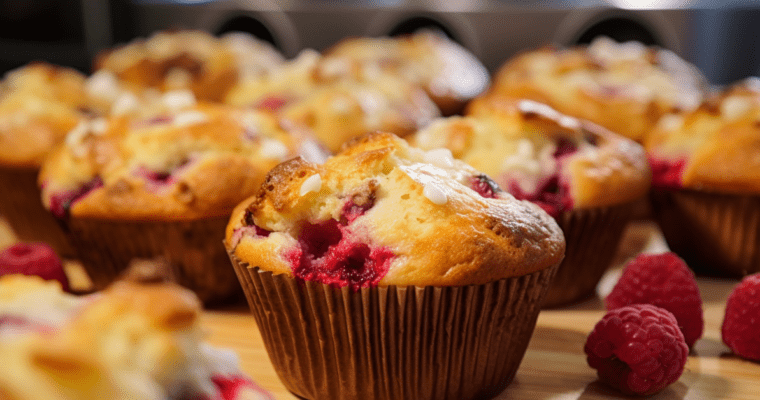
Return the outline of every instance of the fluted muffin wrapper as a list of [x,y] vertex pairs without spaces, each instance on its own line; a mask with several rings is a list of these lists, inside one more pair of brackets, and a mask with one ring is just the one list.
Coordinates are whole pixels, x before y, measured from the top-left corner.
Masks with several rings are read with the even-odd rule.
[[557,221],[565,236],[566,244],[565,256],[544,300],[543,307],[548,308],[561,306],[579,301],[594,295],[596,287],[604,274],[610,266],[618,249],[625,228],[632,218],[636,207],[635,202],[614,206],[575,210],[561,213]]
[[154,259],[168,265],[170,274],[177,283],[194,291],[204,303],[211,304],[242,300],[242,292],[234,270],[230,267],[228,257],[220,238],[224,236],[229,217],[218,217],[188,221],[122,221],[72,217],[65,220],[71,241],[76,248],[83,266],[93,283],[95,289],[102,289],[117,279],[129,266],[132,261],[138,259]]
[[0,187],[3,193],[0,197],[0,216],[6,219],[19,240],[27,242],[44,242],[51,246],[59,256],[67,258],[74,258],[76,254],[61,226],[51,214],[44,208],[41,198],[41,192],[37,182],[38,168],[15,168],[2,166],[0,170]]
[[304,282],[285,275],[250,267],[230,253],[230,257],[240,280],[271,360],[278,375],[288,390],[305,399],[420,400],[444,399],[461,400],[490,398],[503,391],[513,379],[529,343],[546,290],[556,271],[557,265],[528,275],[505,279],[486,284],[455,287],[402,287],[396,286],[365,288],[355,291],[347,287],[339,288],[313,282]]
[[691,190],[653,190],[651,195],[654,213],[669,247],[686,261],[688,265],[698,273],[728,277],[741,277],[745,275],[760,272],[760,196],[723,194],[703,192]]

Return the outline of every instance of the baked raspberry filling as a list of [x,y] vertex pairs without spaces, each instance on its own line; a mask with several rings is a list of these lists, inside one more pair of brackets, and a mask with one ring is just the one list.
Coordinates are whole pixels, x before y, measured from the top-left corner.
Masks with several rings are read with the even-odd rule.
[[[525,191],[515,180],[508,183],[508,190],[513,196],[519,200],[528,200],[542,207],[548,214],[557,219],[562,211],[572,209],[573,203],[570,193],[569,185],[561,180],[557,171],[538,184],[536,190],[532,192]],[[560,160],[577,152],[578,148],[575,143],[566,138],[560,138],[557,142],[553,156],[559,166]]]
[[[357,199],[353,199],[350,201],[346,202],[342,210],[341,217],[341,221],[345,224],[349,224],[358,218],[366,213],[366,211],[373,207],[375,199],[373,195],[373,197],[366,199],[361,200]],[[357,204],[357,200],[361,201],[360,204]]]
[[499,193],[503,191],[494,181],[485,174],[481,174],[476,176],[471,177],[471,188],[483,197],[486,198],[497,198]]
[[13,334],[17,333],[21,334],[29,332],[49,333],[55,331],[55,328],[44,323],[31,320],[23,316],[13,315],[0,315],[0,334]]
[[263,99],[256,104],[255,108],[261,110],[275,112],[279,111],[283,107],[288,103],[288,99],[283,96],[270,96]]
[[[206,397],[207,400],[241,400],[246,399],[273,400],[269,393],[247,378],[240,376],[228,376],[216,375],[211,378],[212,382],[217,388],[219,392],[219,397],[211,398]],[[255,392],[253,396],[247,392]]]
[[683,187],[682,180],[683,172],[687,161],[683,159],[674,162],[658,159],[650,156],[648,157],[652,172],[652,186],[657,188],[674,189],[678,189]]
[[59,193],[52,195],[50,201],[50,210],[57,218],[63,218],[67,217],[71,207],[75,202],[81,199],[94,190],[103,186],[103,180],[99,177],[95,177],[90,181],[79,187],[78,189]]
[[354,290],[364,287],[375,287],[387,273],[394,255],[389,249],[355,241],[353,234],[348,227],[335,220],[330,220],[319,224],[307,224],[303,229],[298,239],[300,247],[285,255],[293,266],[293,272],[296,277],[305,281],[314,281],[337,287],[349,286]]
[[171,172],[165,172],[153,171],[145,167],[140,166],[135,173],[149,182],[153,184],[160,185],[172,184],[174,180],[172,176]]

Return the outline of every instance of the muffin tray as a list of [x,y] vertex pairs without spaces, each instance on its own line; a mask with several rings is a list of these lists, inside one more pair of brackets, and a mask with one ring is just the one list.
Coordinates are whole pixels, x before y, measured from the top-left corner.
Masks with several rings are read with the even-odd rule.
[[[603,302],[597,297],[583,303],[561,309],[542,311],[527,352],[512,384],[495,399],[612,399],[627,398],[597,381],[595,371],[587,365],[583,347],[588,334],[605,313]],[[744,360],[732,354],[721,341],[720,328],[728,295],[738,281],[698,278],[704,305],[705,329],[703,338],[698,341],[689,357],[685,371],[678,381],[650,399],[741,399],[757,398],[760,391],[760,364]],[[208,340],[213,345],[232,348],[240,355],[242,369],[280,400],[296,399],[280,382],[270,362],[253,318],[243,307],[237,309],[205,312],[203,322],[209,335]],[[644,251],[659,252],[667,249],[659,232],[649,223],[633,225],[634,237],[645,238]],[[620,273],[620,268],[609,270],[598,289],[603,295],[610,290]]]

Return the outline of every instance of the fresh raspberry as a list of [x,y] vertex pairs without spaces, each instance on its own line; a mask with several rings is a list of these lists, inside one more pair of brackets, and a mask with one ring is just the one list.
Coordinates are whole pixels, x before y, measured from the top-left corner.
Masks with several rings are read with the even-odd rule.
[[726,305],[726,310],[722,328],[722,340],[736,354],[744,358],[754,360],[760,360],[760,274],[754,274],[744,278],[734,289],[729,296]]
[[651,304],[665,309],[671,312],[676,318],[689,348],[702,336],[704,327],[702,302],[694,274],[688,267],[683,260],[673,252],[654,255],[641,255],[627,264],[618,282],[606,299],[607,311],[633,304]]
[[46,280],[56,280],[60,282],[63,290],[70,291],[69,283],[62,267],[61,261],[57,256],[52,248],[46,244],[42,243],[18,243],[0,252],[0,276],[5,275],[16,274],[31,275],[38,276]]
[[584,348],[588,364],[597,371],[599,379],[626,394],[650,395],[657,392],[679,379],[684,369],[688,353],[688,348],[674,316],[668,311],[658,307],[646,304],[637,304],[609,311],[595,327],[589,336]]
[[274,400],[272,396],[266,391],[247,378],[239,376],[213,376],[212,381],[219,390],[220,396],[214,400],[234,400],[247,399],[270,400]]

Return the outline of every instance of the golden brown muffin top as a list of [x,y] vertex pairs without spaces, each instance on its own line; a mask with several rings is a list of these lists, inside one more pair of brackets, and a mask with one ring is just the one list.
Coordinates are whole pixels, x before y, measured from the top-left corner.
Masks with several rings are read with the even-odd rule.
[[385,131],[404,136],[424,126],[440,115],[440,111],[421,88],[397,76],[386,74],[364,80],[349,76],[333,80],[320,79],[318,70],[323,59],[315,52],[307,50],[282,68],[270,74],[245,80],[231,90],[226,99],[227,103],[236,106],[247,106],[276,113],[283,121],[309,129],[332,152],[338,152],[344,142],[370,132]]
[[683,188],[742,194],[760,194],[760,116],[760,80],[755,77],[726,88],[705,100],[698,109],[687,113],[670,114],[663,117],[644,143],[653,166],[653,185],[658,187]]
[[39,167],[47,153],[81,120],[85,117],[81,110],[87,107],[87,97],[85,93],[84,76],[74,70],[41,63],[33,63],[7,73],[0,87],[0,165],[23,167]]
[[699,104],[706,88],[706,82],[697,69],[684,61],[670,51],[645,46],[637,42],[618,43],[606,38],[599,38],[587,46],[579,46],[567,49],[547,47],[523,53],[512,59],[502,67],[494,79],[493,92],[520,98],[527,98],[548,104],[561,112],[591,121],[639,142],[663,114],[677,110],[692,110]]
[[333,79],[350,76],[360,80],[374,80],[378,76],[385,74],[393,75],[413,84],[421,86],[447,116],[461,110],[464,103],[482,93],[487,87],[490,81],[488,72],[481,62],[465,48],[438,32],[421,30],[411,34],[397,37],[361,38],[348,38],[339,42],[325,52],[325,57],[320,66],[319,75],[324,79]]
[[169,92],[164,95],[164,108],[147,115],[139,113],[106,119],[100,118],[81,124],[69,133],[64,143],[45,161],[39,179],[43,195],[43,204],[56,215],[127,220],[155,219],[162,220],[184,220],[229,215],[235,205],[255,192],[268,170],[283,161],[301,154],[309,154],[317,159],[321,155],[319,147],[305,132],[284,130],[273,116],[251,110],[237,110],[220,105],[196,103],[190,92]]
[[476,99],[469,107],[469,117],[452,117],[434,122],[427,128],[414,134],[410,139],[412,143],[424,149],[448,147],[456,157],[494,178],[497,183],[518,198],[535,201],[556,217],[560,211],[617,205],[632,201],[644,195],[649,188],[651,174],[643,148],[636,143],[593,124],[564,115],[545,105],[528,100],[518,100],[501,96]]
[[323,165],[316,165],[298,158],[279,165],[270,172],[257,195],[237,207],[229,222],[225,244],[233,256],[252,267],[328,284],[355,288],[379,285],[455,286],[479,284],[531,273],[558,264],[564,255],[564,237],[555,222],[537,206],[505,194],[483,174],[455,159],[444,149],[425,152],[411,147],[392,134],[376,133],[353,141]]
[[[0,397],[13,400],[32,399],[137,399],[206,398],[216,398],[212,377],[240,375],[234,356],[211,348],[203,343],[199,320],[202,306],[193,293],[154,275],[144,274],[122,280],[100,293],[82,298],[64,294],[27,277],[0,277],[0,293],[12,292],[19,287],[50,295],[45,298],[55,298],[54,294],[76,305],[74,312],[66,308],[66,317],[52,324],[41,324],[30,305],[22,310],[2,309],[4,319],[0,324]],[[0,307],[8,301],[0,298]]]
[[192,90],[199,99],[211,101],[221,101],[227,92],[241,77],[263,74],[283,63],[283,57],[267,43],[239,34],[228,35],[222,39],[216,38],[207,33],[199,31],[177,31],[175,32],[159,32],[146,39],[138,39],[128,44],[108,51],[98,56],[95,62],[95,70],[106,70],[112,72],[121,80],[129,84],[136,92],[146,88],[154,88],[164,91],[184,89]]

